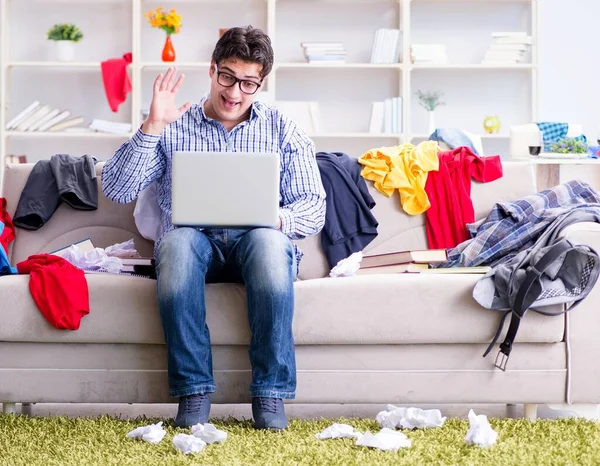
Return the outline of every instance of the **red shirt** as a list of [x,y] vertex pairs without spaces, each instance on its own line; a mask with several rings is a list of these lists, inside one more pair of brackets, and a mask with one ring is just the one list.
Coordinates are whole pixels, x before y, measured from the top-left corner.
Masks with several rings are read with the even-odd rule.
[[15,229],[10,216],[6,209],[7,202],[5,198],[0,198],[0,221],[4,224],[4,228],[0,235],[0,243],[8,256],[9,245],[16,237],[15,233]]
[[109,59],[101,62],[101,71],[107,99],[110,107],[113,112],[117,112],[119,107],[126,99],[128,93],[132,91],[132,87],[127,68],[128,64],[132,62],[132,53],[125,53],[122,58]]
[[470,238],[466,225],[475,221],[475,215],[472,201],[470,197],[471,189],[471,177],[480,182],[488,182],[496,180],[502,176],[502,165],[499,155],[480,157],[475,154],[467,146],[462,146],[450,151],[439,152],[439,171],[429,171],[425,190],[432,206],[426,211],[426,226],[429,249],[446,248],[452,248]]
[[90,312],[88,284],[83,271],[59,256],[47,254],[30,255],[26,260],[17,263],[18,274],[30,274],[29,285],[30,294],[43,316],[57,329],[66,329],[75,330],[79,329],[81,319]]

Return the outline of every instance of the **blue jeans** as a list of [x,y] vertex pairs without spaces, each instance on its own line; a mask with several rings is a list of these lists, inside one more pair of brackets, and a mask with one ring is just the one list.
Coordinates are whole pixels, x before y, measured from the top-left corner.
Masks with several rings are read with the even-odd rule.
[[245,230],[212,230],[200,231],[193,228],[178,228],[166,234],[159,245],[157,253],[157,288],[158,302],[168,353],[168,376],[171,396],[178,397],[199,393],[211,393],[215,391],[212,367],[212,357],[209,331],[206,322],[205,283],[226,282],[243,283],[247,291],[248,319],[252,335],[249,350],[252,371],[251,396],[256,397],[295,398],[296,380],[295,354],[292,329],[294,305],[293,285],[297,272],[293,243],[279,230],[264,228]]

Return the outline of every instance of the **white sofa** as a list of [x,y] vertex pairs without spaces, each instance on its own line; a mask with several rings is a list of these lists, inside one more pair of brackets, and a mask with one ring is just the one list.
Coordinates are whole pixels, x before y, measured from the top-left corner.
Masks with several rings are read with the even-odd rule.
[[[485,359],[481,356],[497,329],[501,313],[481,308],[472,297],[472,288],[481,275],[430,275],[408,274],[327,278],[329,270],[317,236],[299,243],[306,253],[295,288],[297,304],[294,323],[298,377],[296,403],[392,403],[396,404],[441,403],[524,403],[530,416],[535,403],[600,403],[600,372],[593,368],[600,349],[600,319],[598,286],[573,313],[551,318],[530,313],[524,318],[506,373],[494,368],[495,350]],[[14,411],[15,403],[148,403],[175,402],[168,395],[165,345],[155,297],[155,281],[142,278],[101,275],[88,276],[91,310],[77,331],[56,330],[40,314],[30,295],[27,275],[0,276],[0,399],[6,412]],[[217,391],[212,398],[214,403],[249,402],[250,368],[247,353],[249,331],[245,314],[245,290],[238,284],[207,285],[207,317],[214,348],[214,369]],[[134,237],[139,252],[150,255],[153,246],[138,235],[132,216],[134,204],[118,205],[100,195],[98,211],[84,212],[62,205],[47,224],[37,231],[19,230],[10,255],[13,265],[34,253],[47,252],[89,236],[100,248]],[[427,248],[423,215],[411,217],[402,212],[397,194],[390,198],[378,194],[367,181],[377,204],[373,211],[380,223],[379,235],[366,250],[379,253],[398,249]],[[496,201],[515,199],[535,191],[534,171],[528,163],[504,163],[504,177],[488,184],[474,183],[472,194],[477,218],[484,217]],[[8,199],[8,210],[12,216],[32,165],[9,165],[5,171],[3,196]],[[596,224],[580,224],[568,231],[568,238],[600,248],[600,230]]]

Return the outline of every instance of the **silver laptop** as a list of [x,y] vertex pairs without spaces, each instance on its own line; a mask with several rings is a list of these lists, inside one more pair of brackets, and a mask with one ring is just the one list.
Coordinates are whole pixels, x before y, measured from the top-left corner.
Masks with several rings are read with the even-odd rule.
[[277,227],[278,221],[279,199],[279,153],[220,152],[173,152],[172,161],[172,223],[177,226],[209,227],[218,228]]

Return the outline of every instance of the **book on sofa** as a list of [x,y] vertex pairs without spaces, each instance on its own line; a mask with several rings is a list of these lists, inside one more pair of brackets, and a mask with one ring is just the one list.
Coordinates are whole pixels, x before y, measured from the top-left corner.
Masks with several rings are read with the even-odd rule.
[[129,257],[125,258],[121,258],[123,265],[122,273],[126,273],[133,274],[139,276],[144,276],[148,278],[157,279],[156,275],[155,262],[153,258],[149,257]]
[[71,246],[75,246],[84,253],[96,249],[92,242],[90,238],[86,238],[56,250],[50,252],[51,255],[55,255],[63,257],[67,251]]
[[460,267],[456,267],[438,268],[430,268],[424,271],[424,273],[437,274],[486,274],[491,270],[491,266],[476,266]]
[[124,266],[154,266],[154,259],[149,257],[124,257],[126,258],[121,258],[122,261]]
[[379,274],[411,273],[421,273],[429,269],[429,263],[416,263],[412,262],[410,263],[397,264],[378,266],[372,267],[360,268],[356,273],[356,275]]
[[398,264],[374,267],[360,268],[355,275],[380,274],[411,273],[436,274],[487,274],[491,269],[491,267],[487,266],[456,267],[438,268],[430,268],[429,263],[410,263],[406,264]]
[[156,275],[147,271],[143,271],[139,273],[136,271],[126,271],[124,270],[120,272],[110,272],[106,270],[83,270],[84,273],[92,275],[95,274],[100,274],[116,276],[122,276],[137,277],[151,279],[156,279]]
[[413,250],[401,251],[390,253],[363,256],[360,265],[361,269],[365,268],[386,266],[390,265],[407,264],[413,263],[420,264],[426,264],[446,261],[448,258],[446,249],[428,249],[426,250]]

